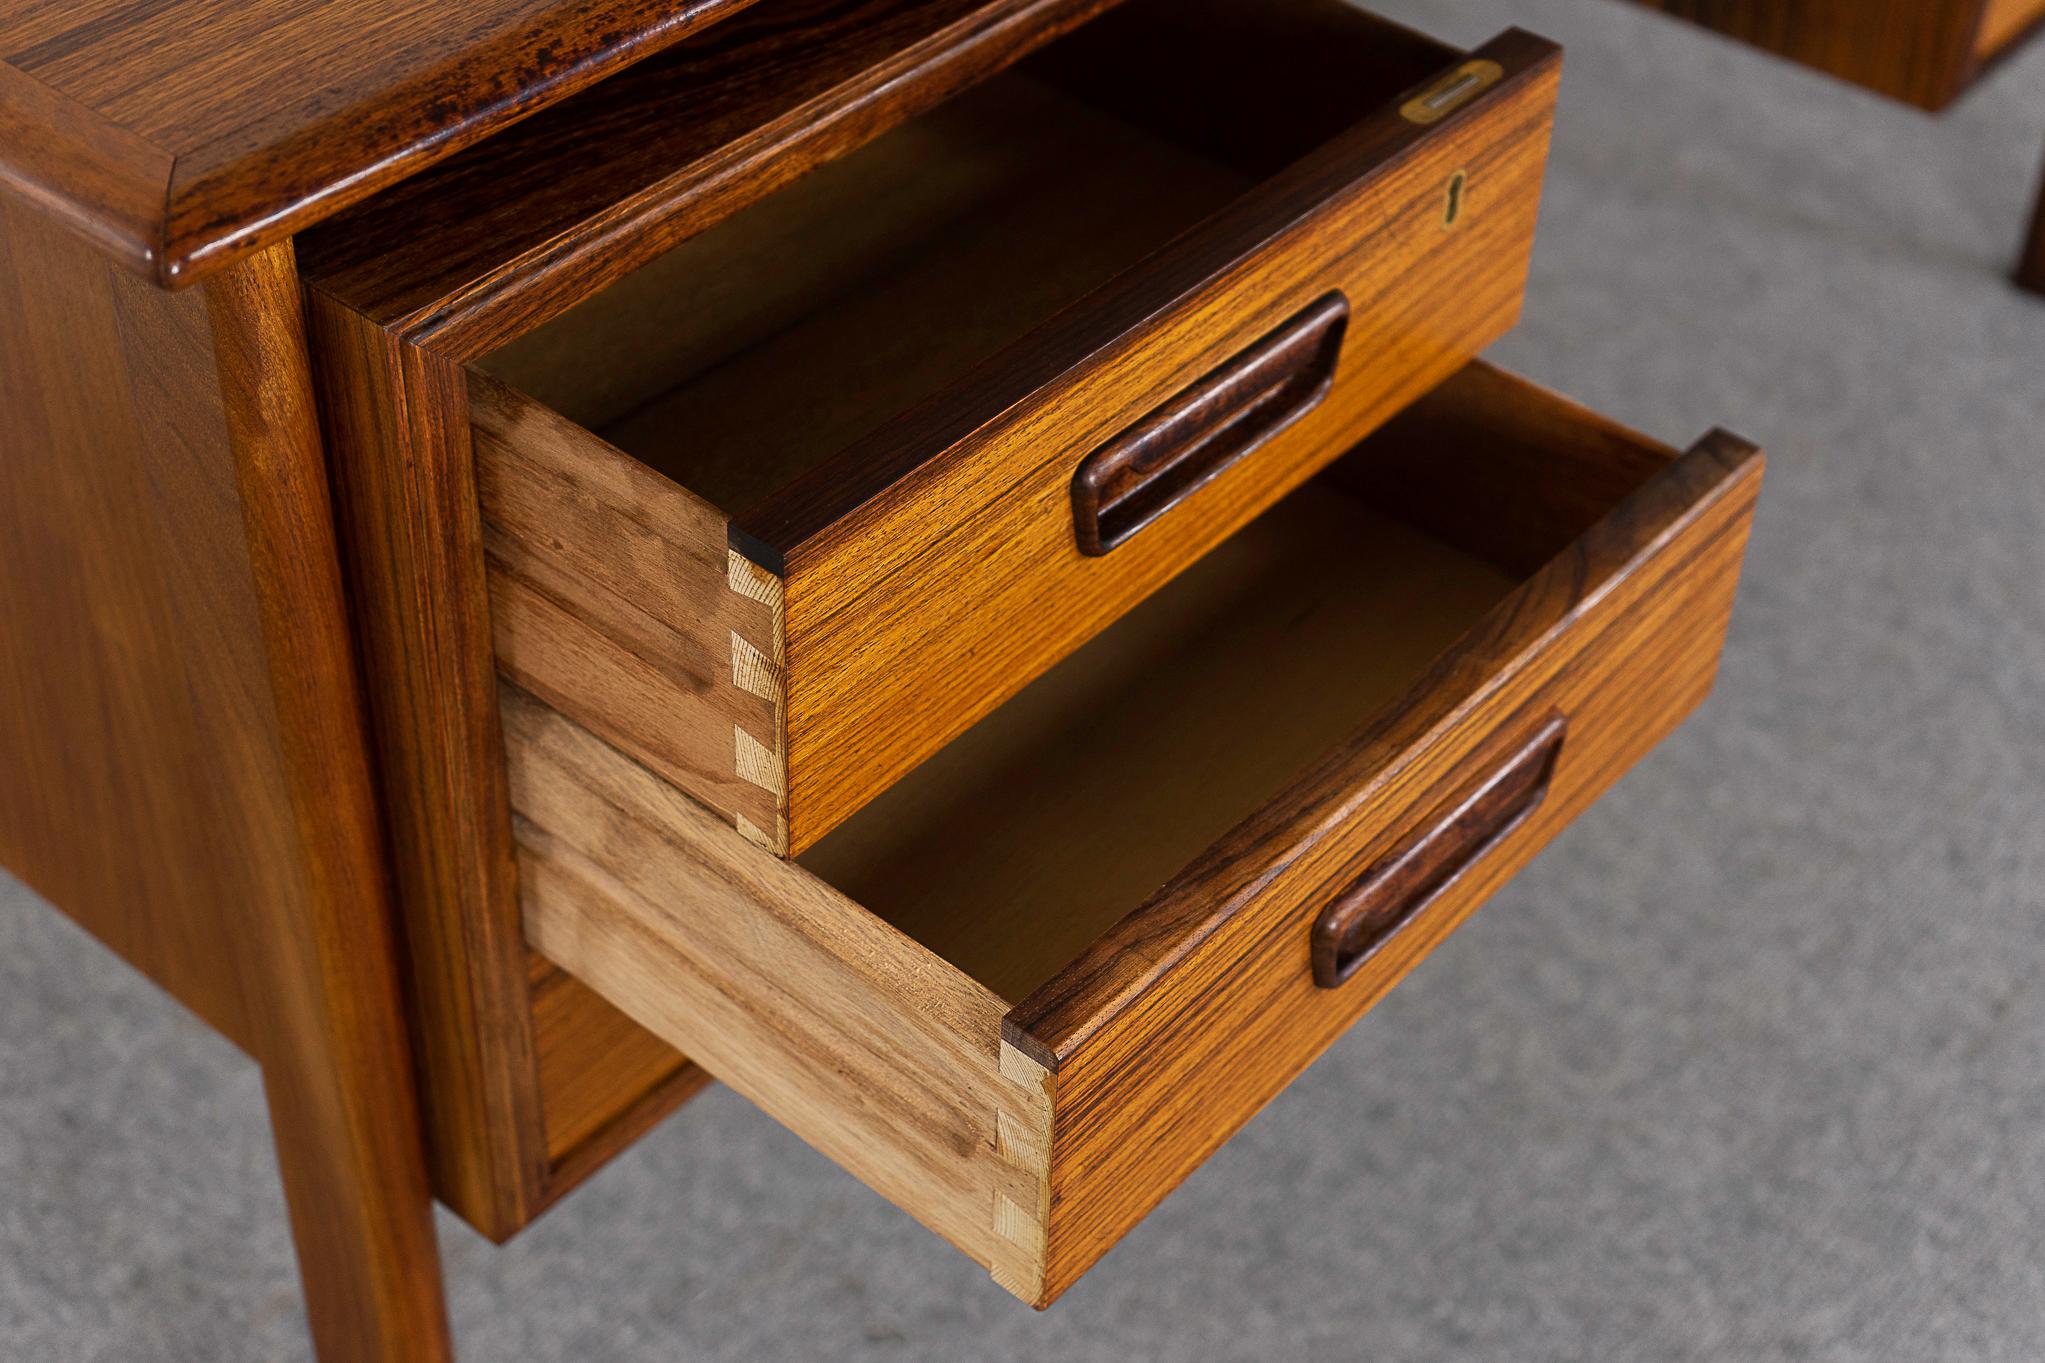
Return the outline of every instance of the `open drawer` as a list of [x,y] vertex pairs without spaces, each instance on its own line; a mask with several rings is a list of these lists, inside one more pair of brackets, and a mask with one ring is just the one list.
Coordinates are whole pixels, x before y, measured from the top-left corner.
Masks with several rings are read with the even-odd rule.
[[468,388],[498,656],[505,675],[702,801],[757,844],[800,852],[1380,423],[1449,375],[1517,319],[1560,66],[1555,46],[1517,31],[1465,54],[1332,0],[1131,0],[1006,70],[720,222],[475,361]]
[[1680,456],[1511,376],[1473,364],[957,740],[794,862],[761,851],[647,768],[514,687],[502,694],[527,935],[536,948],[969,1254],[1025,1301],[1048,1304],[1709,691],[1728,618],[1763,463],[1756,450],[1720,432]]

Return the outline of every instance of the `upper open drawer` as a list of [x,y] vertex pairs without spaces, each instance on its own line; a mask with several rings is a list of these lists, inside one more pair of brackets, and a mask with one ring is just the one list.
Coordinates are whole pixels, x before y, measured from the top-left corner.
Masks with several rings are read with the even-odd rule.
[[502,701],[527,935],[546,955],[1040,1304],[1053,1299],[1699,701],[1715,673],[1761,473],[1757,451],[1721,433],[1680,455],[1509,376],[1474,365],[1241,532],[792,863],[752,846],[647,768],[515,688]]
[[1135,0],[693,236],[477,358],[468,381],[498,659],[506,676],[658,771],[765,847],[798,853],[1495,338],[1516,319],[1535,220],[1560,58],[1552,45],[1516,31],[1464,54],[1331,0]]

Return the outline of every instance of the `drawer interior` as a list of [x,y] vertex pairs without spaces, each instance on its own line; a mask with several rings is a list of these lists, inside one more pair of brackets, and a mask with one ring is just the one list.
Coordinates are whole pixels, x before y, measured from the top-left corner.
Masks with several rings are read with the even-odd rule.
[[[1168,19],[1155,0],[1135,0],[1031,59],[747,208],[483,359],[478,367],[601,437],[744,523],[806,473],[926,399],[1351,123],[1452,64],[1460,53],[1410,31],[1333,4],[1234,6],[1174,3]],[[1268,106],[1289,76],[1313,89],[1274,118]],[[1331,46],[1353,58],[1336,74],[1302,69]],[[1184,8],[1233,16],[1202,29]],[[1169,67],[1170,77],[1130,71],[1137,59]],[[1158,52],[1158,41],[1182,34],[1180,47]]]
[[1327,475],[1303,487],[859,812],[799,858],[799,863],[1014,1003],[1024,999],[1306,766],[1406,689],[1433,659],[1517,584],[1480,553],[1403,524]]
[[1527,386],[1476,366],[1451,387],[1472,429],[1448,428],[1427,412],[1392,426],[1308,483],[952,743],[802,855],[799,864],[1014,1004],[1044,985],[1197,856],[1420,679],[1431,663],[1600,517],[1635,491],[1677,455]]

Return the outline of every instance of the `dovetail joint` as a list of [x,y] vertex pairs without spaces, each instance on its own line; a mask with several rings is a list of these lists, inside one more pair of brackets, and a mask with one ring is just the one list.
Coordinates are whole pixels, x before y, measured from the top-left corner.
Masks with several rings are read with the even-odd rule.
[[783,598],[782,583],[780,579],[734,550],[728,550],[728,575],[730,588],[734,593],[769,606],[779,615]]
[[766,654],[736,631],[731,632],[732,675],[734,683],[742,690],[759,697],[771,700],[777,697],[775,664]]
[[736,772],[740,779],[767,790],[778,798],[784,795],[784,775],[781,762],[775,750],[762,743],[742,726],[735,725]]

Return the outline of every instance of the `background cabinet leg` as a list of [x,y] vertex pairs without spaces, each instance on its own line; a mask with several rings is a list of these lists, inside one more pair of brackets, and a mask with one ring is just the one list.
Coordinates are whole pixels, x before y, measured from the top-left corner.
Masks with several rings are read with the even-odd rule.
[[2041,180],[2038,203],[2034,212],[2024,251],[2016,276],[2019,286],[2032,292],[2045,295],[2045,180]]

